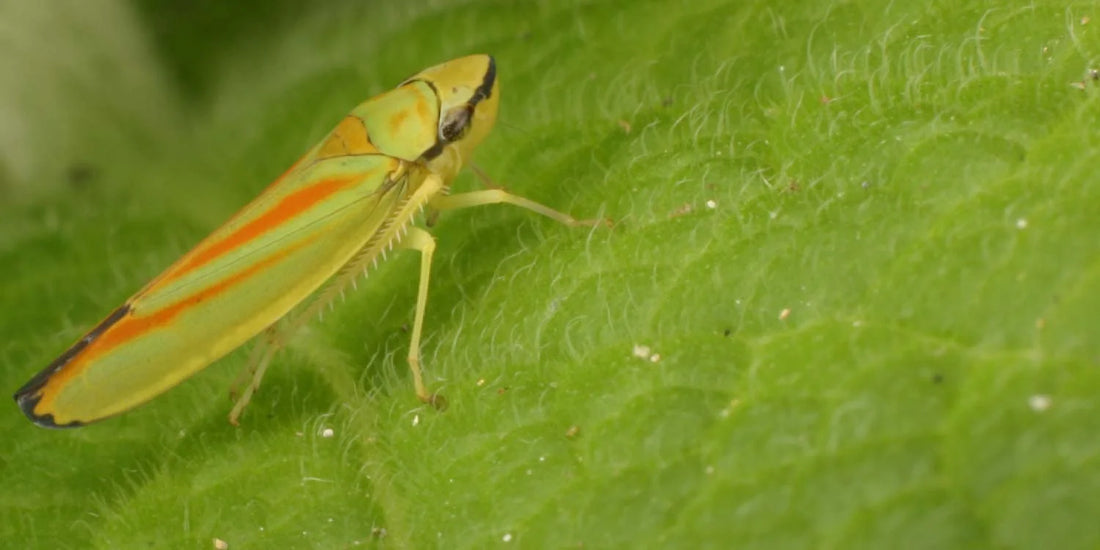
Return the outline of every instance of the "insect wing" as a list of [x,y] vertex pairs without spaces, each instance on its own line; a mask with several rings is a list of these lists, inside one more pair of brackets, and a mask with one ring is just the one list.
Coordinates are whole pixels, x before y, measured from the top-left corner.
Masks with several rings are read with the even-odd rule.
[[402,172],[401,160],[377,154],[333,157],[317,161],[308,156],[229,221],[165,271],[15,394],[26,415],[39,424],[52,427],[76,426],[122,412],[158,395],[238,346],[279,319],[327,280],[367,242],[401,198],[405,182],[393,176]]

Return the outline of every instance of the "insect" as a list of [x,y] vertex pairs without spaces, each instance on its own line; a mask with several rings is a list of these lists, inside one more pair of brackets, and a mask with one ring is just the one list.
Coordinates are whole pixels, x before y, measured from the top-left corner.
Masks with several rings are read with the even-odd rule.
[[500,95],[494,59],[487,55],[472,55],[430,67],[355,108],[322,140],[245,207],[129,299],[17,391],[14,398],[29,419],[44,427],[76,427],[124,412],[164,392],[258,334],[263,333],[234,387],[245,384],[228,416],[234,426],[258,386],[274,353],[308,320],[319,315],[393,248],[413,249],[421,253],[420,277],[408,361],[418,399],[442,408],[443,398],[428,391],[422,379],[419,351],[435,240],[427,230],[414,224],[426,207],[430,221],[436,212],[507,202],[572,226],[596,225],[598,220],[581,220],[495,187],[450,195],[450,184],[495,123]]

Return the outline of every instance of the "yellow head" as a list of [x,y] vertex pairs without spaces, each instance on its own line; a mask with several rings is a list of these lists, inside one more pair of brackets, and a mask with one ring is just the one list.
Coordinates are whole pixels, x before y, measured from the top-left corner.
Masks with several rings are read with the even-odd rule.
[[424,70],[406,80],[401,86],[417,81],[426,83],[432,88],[439,101],[439,120],[435,144],[423,154],[422,159],[433,171],[445,175],[446,180],[453,177],[472,153],[473,149],[486,137],[495,122],[499,100],[499,91],[494,60],[491,56],[480,54],[459,58]]

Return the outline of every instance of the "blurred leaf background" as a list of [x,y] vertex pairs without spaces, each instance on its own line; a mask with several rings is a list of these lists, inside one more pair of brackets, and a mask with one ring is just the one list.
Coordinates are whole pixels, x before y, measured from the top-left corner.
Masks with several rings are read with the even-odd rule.
[[86,428],[61,432],[34,428],[12,404],[2,416],[0,539],[28,548],[210,547],[216,537],[237,548],[447,547],[1094,548],[1100,545],[1100,337],[1099,83],[1100,17],[1094,2],[771,2],[610,0],[333,2],[1,1],[0,21],[0,380],[12,392],[91,326],[264,187],[356,104],[428,65],[472,52],[496,54],[504,94],[499,127],[479,152],[479,164],[510,189],[582,216],[604,214],[619,221],[612,230],[576,231],[504,207],[454,213],[442,219],[424,347],[429,379],[453,404],[442,415],[415,402],[403,360],[415,296],[416,258],[400,254],[332,316],[312,326],[278,359],[239,429],[228,426],[226,387],[243,360],[235,353],[142,409]]

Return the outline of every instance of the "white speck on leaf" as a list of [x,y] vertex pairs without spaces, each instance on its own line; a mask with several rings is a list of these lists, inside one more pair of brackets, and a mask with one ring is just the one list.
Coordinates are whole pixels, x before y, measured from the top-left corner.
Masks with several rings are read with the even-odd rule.
[[634,344],[632,352],[633,356],[637,358],[655,363],[659,362],[661,358],[660,354],[653,353],[651,348],[648,346],[640,344]]
[[719,416],[722,418],[726,418],[730,416],[734,410],[740,405],[740,399],[735,398],[730,401],[728,405],[719,412]]
[[1031,395],[1028,401],[1030,408],[1036,412],[1043,412],[1050,408],[1052,404],[1052,400],[1049,395],[1041,394]]

